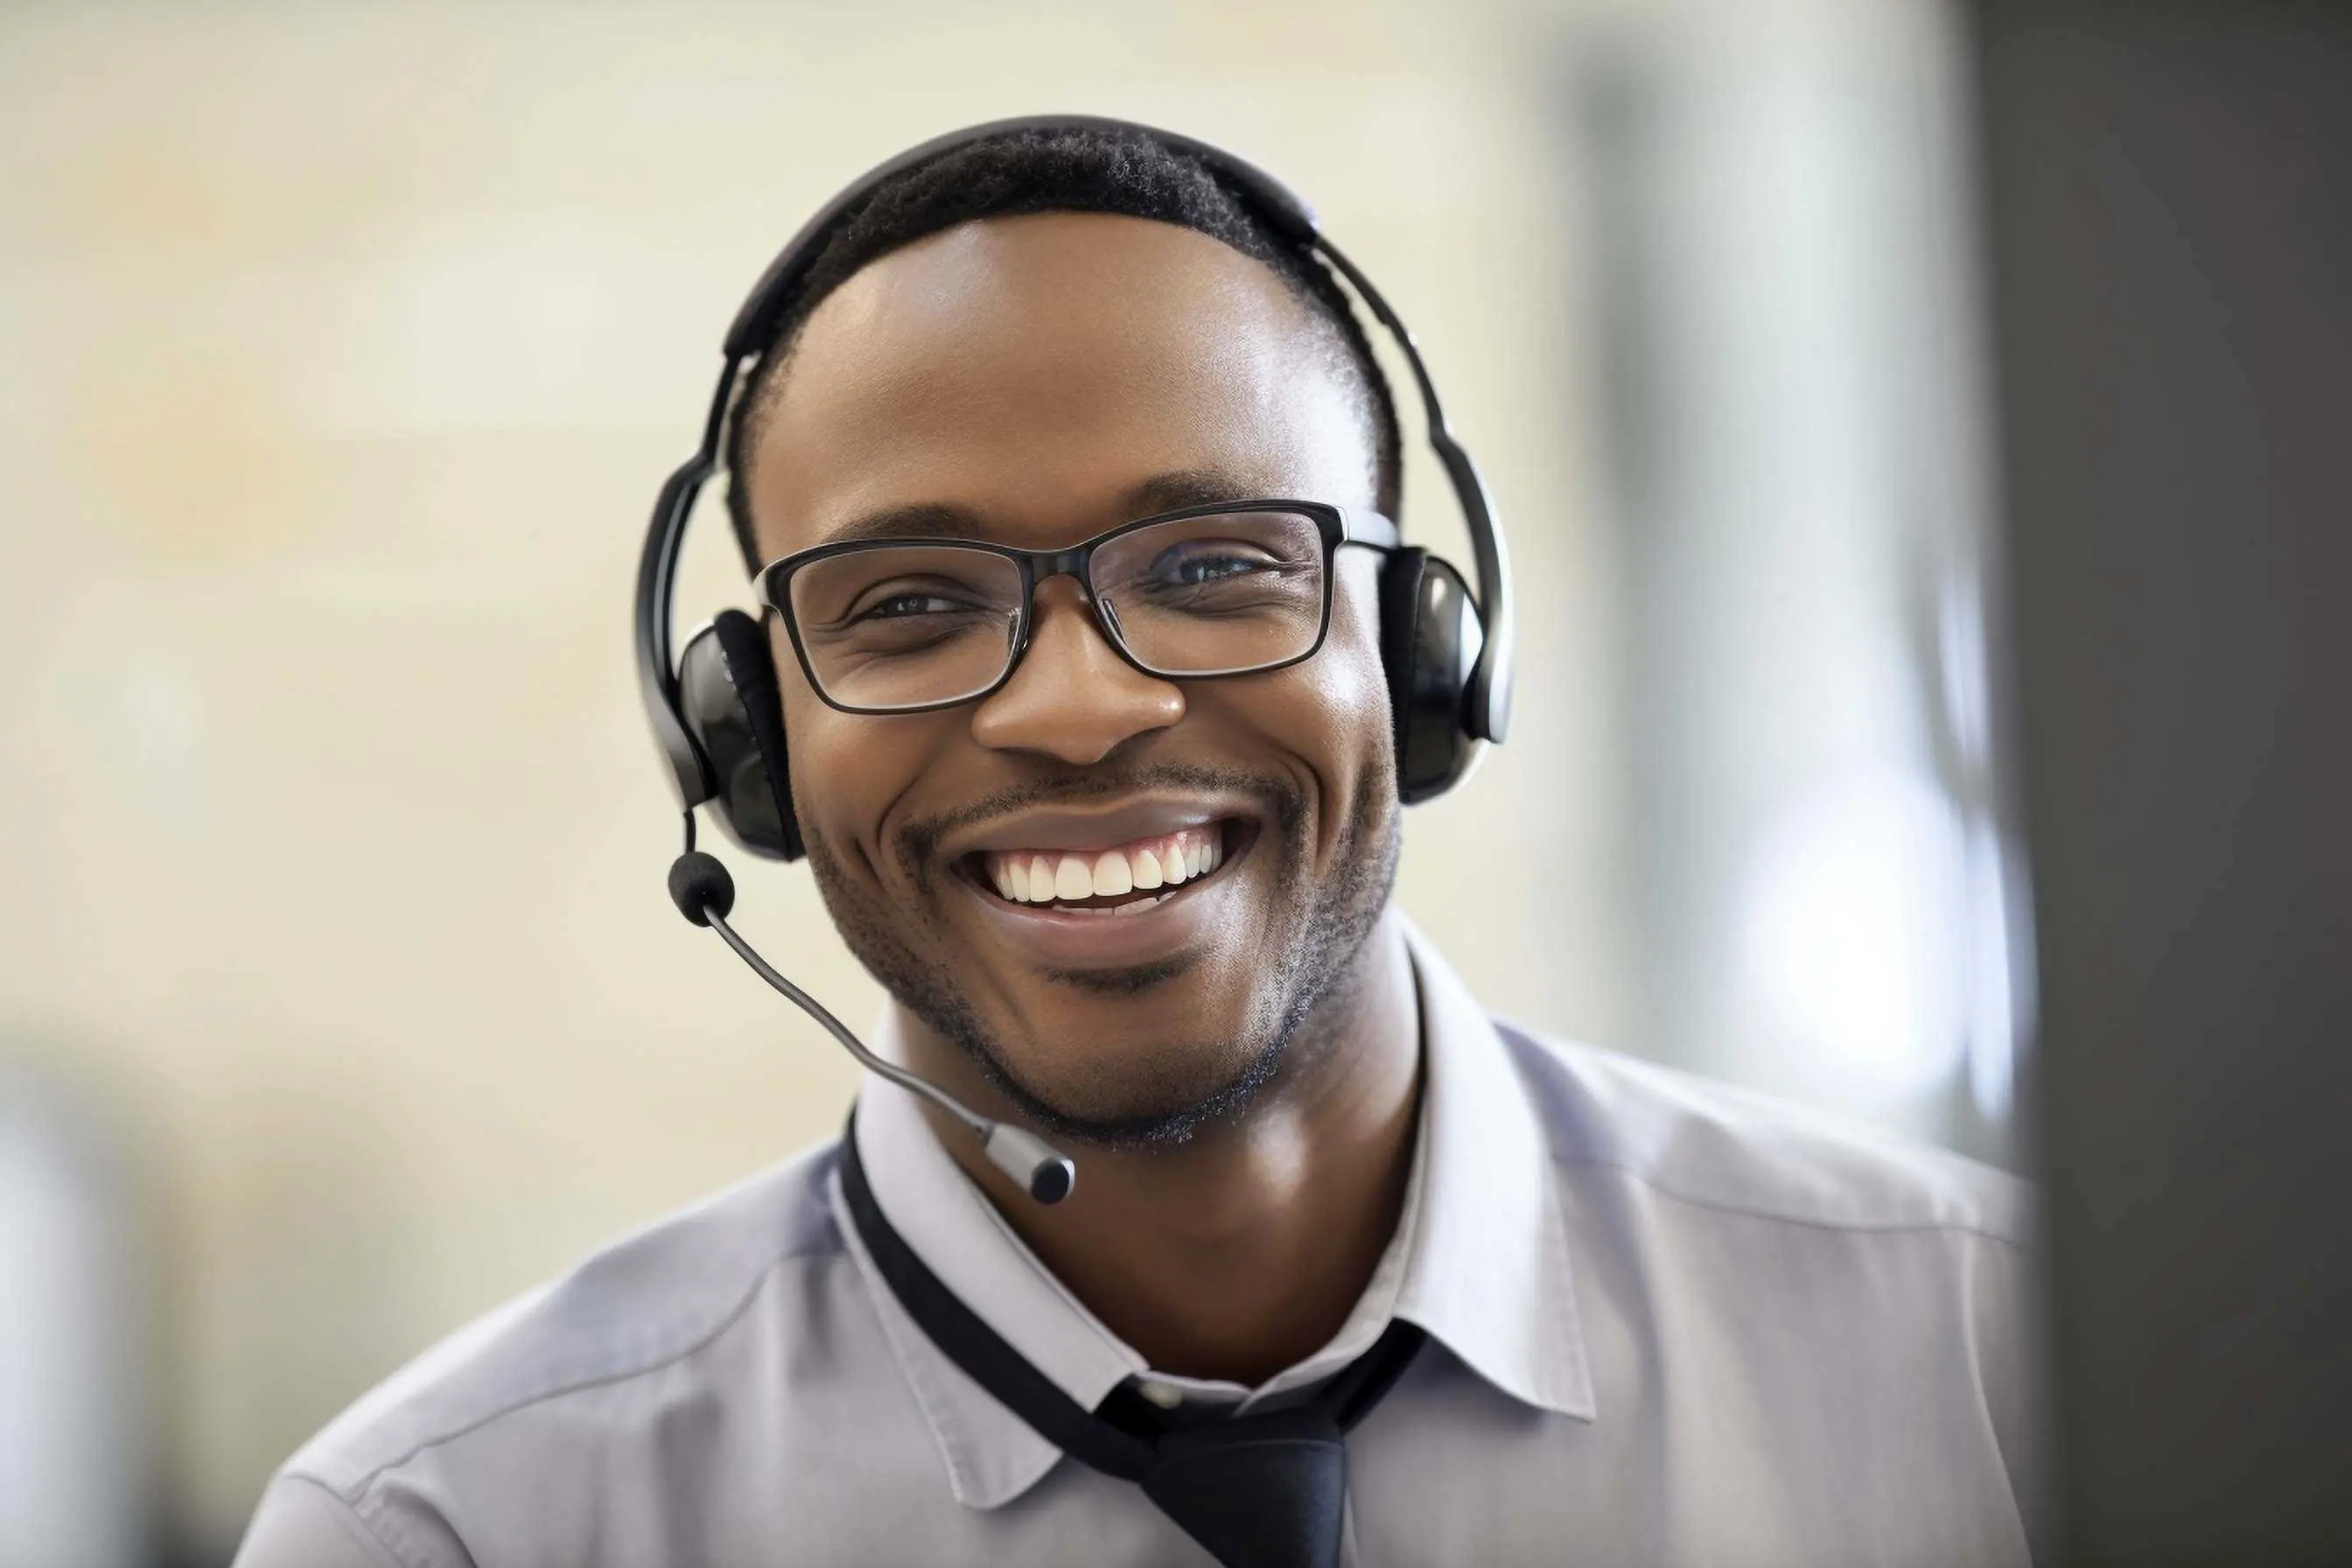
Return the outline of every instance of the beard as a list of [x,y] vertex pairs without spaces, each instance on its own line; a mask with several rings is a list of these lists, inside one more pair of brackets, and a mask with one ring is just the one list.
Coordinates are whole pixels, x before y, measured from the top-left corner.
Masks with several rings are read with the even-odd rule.
[[[895,1000],[973,1061],[992,1087],[1045,1135],[1103,1149],[1164,1147],[1186,1142],[1212,1123],[1236,1121],[1289,1065],[1336,1047],[1337,1023],[1311,1028],[1324,1002],[1343,998],[1360,976],[1360,955],[1389,901],[1398,864],[1399,835],[1392,763],[1363,769],[1339,832],[1328,877],[1309,881],[1308,802],[1287,779],[1175,764],[1027,784],[950,816],[912,824],[898,834],[890,848],[920,898],[915,928],[872,887],[851,877],[821,833],[803,827],[807,858],[828,910],[852,952]],[[1255,983],[1239,1049],[1242,1066],[1213,1077],[1186,1071],[1180,1062],[1129,1076],[1119,1087],[1124,1110],[1115,1114],[1091,1113],[1055,1100],[1027,1081],[1011,1065],[1014,1056],[989,1031],[950,963],[936,847],[946,833],[967,823],[1030,805],[1073,803],[1139,792],[1154,787],[1237,793],[1263,804],[1269,826],[1256,848],[1276,847],[1282,858],[1276,886],[1304,890],[1304,908],[1276,913],[1276,927],[1293,935],[1253,970]],[[1055,982],[1105,994],[1139,994],[1179,978],[1192,963],[1181,958],[1131,969],[1049,973]]]

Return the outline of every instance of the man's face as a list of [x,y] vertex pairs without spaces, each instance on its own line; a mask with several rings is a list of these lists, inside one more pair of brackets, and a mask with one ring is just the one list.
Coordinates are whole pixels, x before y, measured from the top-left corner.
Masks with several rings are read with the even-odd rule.
[[[1171,681],[1142,674],[1113,652],[1072,579],[1042,582],[1029,650],[1006,684],[985,699],[938,712],[876,717],[840,713],[815,696],[776,624],[795,805],[823,895],[854,952],[909,1011],[971,1054],[1028,1113],[1064,1136],[1131,1142],[1179,1137],[1279,1077],[1286,1046],[1317,1001],[1348,978],[1393,879],[1396,813],[1386,692],[1377,654],[1377,554],[1339,550],[1329,634],[1317,656],[1283,670],[1213,680]],[[966,536],[1029,548],[1064,547],[1126,521],[1195,502],[1284,497],[1368,506],[1373,484],[1370,437],[1327,331],[1271,270],[1212,238],[1173,226],[1099,215],[1045,214],[967,224],[891,254],[859,271],[812,313],[782,373],[749,468],[761,555],[770,560],[899,515],[896,533]],[[1012,868],[1116,862],[1129,873],[1204,856],[1213,866],[1182,883],[1045,904],[1004,896]]]

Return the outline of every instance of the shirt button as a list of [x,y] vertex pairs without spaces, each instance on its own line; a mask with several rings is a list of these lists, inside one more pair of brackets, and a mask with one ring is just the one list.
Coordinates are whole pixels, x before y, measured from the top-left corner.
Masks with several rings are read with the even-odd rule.
[[1167,1383],[1147,1379],[1139,1383],[1138,1391],[1142,1397],[1156,1406],[1164,1410],[1173,1410],[1182,1403],[1183,1395],[1181,1390]]

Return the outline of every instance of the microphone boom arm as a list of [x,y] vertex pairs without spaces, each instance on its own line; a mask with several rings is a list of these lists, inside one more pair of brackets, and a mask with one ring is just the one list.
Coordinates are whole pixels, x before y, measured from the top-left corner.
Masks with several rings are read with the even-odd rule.
[[1024,1128],[981,1116],[936,1086],[874,1053],[826,1008],[767,963],[750,943],[738,934],[715,905],[706,901],[700,910],[702,919],[756,974],[825,1028],[864,1068],[888,1081],[926,1100],[962,1123],[982,1140],[987,1158],[1039,1204],[1053,1205],[1065,1199],[1075,1185],[1075,1163]]
[[771,965],[714,910],[705,910],[708,922],[754,973],[820,1023],[865,1068],[927,1100],[985,1139],[994,1126],[936,1087],[872,1052],[826,1008]]

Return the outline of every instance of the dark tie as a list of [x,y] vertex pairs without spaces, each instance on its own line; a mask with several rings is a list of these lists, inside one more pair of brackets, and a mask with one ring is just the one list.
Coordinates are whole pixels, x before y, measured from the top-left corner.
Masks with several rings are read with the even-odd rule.
[[1337,1568],[1349,1479],[1344,1435],[1368,1415],[1401,1375],[1423,1342],[1419,1328],[1395,1320],[1371,1349],[1324,1385],[1307,1403],[1276,1412],[1181,1425],[1123,1386],[1093,1413],[1079,1405],[1010,1346],[940,1282],[883,1216],[862,1169],[852,1128],[840,1142],[840,1176],[849,1215],[869,1255],[902,1307],[939,1349],[978,1384],[1064,1452],[1100,1472],[1138,1483],[1153,1502],[1228,1568]]

